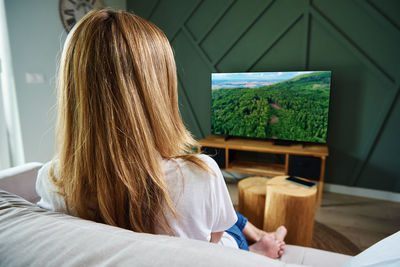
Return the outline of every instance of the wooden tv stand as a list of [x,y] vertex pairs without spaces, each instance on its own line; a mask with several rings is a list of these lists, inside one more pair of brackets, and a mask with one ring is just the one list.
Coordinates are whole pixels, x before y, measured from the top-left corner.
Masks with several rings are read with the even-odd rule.
[[[293,155],[319,158],[321,162],[318,184],[317,202],[319,206],[321,205],[324,180],[325,166],[326,158],[329,154],[327,145],[323,144],[294,144],[286,146],[276,145],[272,141],[266,140],[258,140],[232,137],[226,140],[224,137],[218,136],[210,136],[199,141],[200,147],[199,149],[206,147],[220,149],[224,151],[225,157],[223,170],[248,174],[266,176],[275,176],[288,175],[289,171],[289,158]],[[248,160],[241,158],[237,158],[235,155],[238,151],[267,153],[272,154],[281,155],[283,159],[282,162],[269,162],[254,160]]]

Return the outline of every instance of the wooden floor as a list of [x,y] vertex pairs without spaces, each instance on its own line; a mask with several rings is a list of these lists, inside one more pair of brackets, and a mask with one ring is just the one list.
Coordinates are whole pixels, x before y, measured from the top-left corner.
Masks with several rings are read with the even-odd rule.
[[[331,228],[344,235],[362,250],[367,248],[382,239],[400,230],[400,203],[359,197],[328,192],[324,192],[321,208],[317,206],[315,218],[318,222],[322,223]],[[238,199],[237,183],[230,179],[226,181],[230,193],[233,204],[237,207]]]

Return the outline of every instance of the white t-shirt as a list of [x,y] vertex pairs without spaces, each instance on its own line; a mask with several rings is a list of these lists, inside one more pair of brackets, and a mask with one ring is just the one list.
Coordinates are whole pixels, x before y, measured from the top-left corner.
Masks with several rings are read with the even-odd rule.
[[[206,163],[215,174],[215,175],[199,168],[193,163],[182,159],[163,160],[163,167],[170,195],[174,203],[179,219],[175,219],[171,214],[167,214],[167,218],[170,225],[176,236],[206,241],[210,240],[212,232],[222,232],[234,225],[237,219],[228,191],[221,172],[218,166],[214,160],[208,156],[204,155],[197,156]],[[49,162],[44,165],[39,171],[36,186],[36,191],[41,198],[37,205],[43,208],[54,211],[66,212],[66,206],[63,197],[57,193],[57,187],[52,183],[48,174],[51,163]],[[238,247],[236,241],[229,235],[224,233],[220,243],[225,246]],[[156,233],[160,234],[164,234],[160,228],[156,228]],[[71,211],[71,215],[77,216],[72,207]]]

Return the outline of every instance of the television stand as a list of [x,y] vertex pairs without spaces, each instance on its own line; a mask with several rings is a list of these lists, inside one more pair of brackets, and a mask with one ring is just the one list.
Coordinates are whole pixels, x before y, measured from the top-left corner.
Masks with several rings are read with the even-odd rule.
[[285,146],[289,146],[293,144],[293,142],[285,140],[273,140],[273,144],[276,145]]
[[[200,145],[199,150],[204,151],[215,159],[222,170],[236,172],[253,175],[270,176],[294,175],[318,182],[318,197],[317,202],[319,206],[321,205],[325,168],[326,157],[328,156],[328,148],[326,144],[309,144],[305,146],[301,144],[277,145],[271,140],[259,140],[231,137],[227,140],[222,136],[210,136],[199,141]],[[305,175],[299,173],[304,173],[304,167],[306,172],[310,169],[317,173],[316,177],[305,177]]]
[[224,136],[224,140],[226,141],[230,139],[232,137],[228,135],[229,136]]

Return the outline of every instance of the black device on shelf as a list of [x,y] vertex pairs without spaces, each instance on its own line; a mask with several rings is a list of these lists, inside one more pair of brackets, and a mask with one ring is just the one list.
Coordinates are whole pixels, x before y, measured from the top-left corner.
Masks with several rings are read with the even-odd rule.
[[312,182],[297,178],[293,176],[289,176],[286,180],[303,186],[310,188],[317,185],[315,184],[317,183]]

